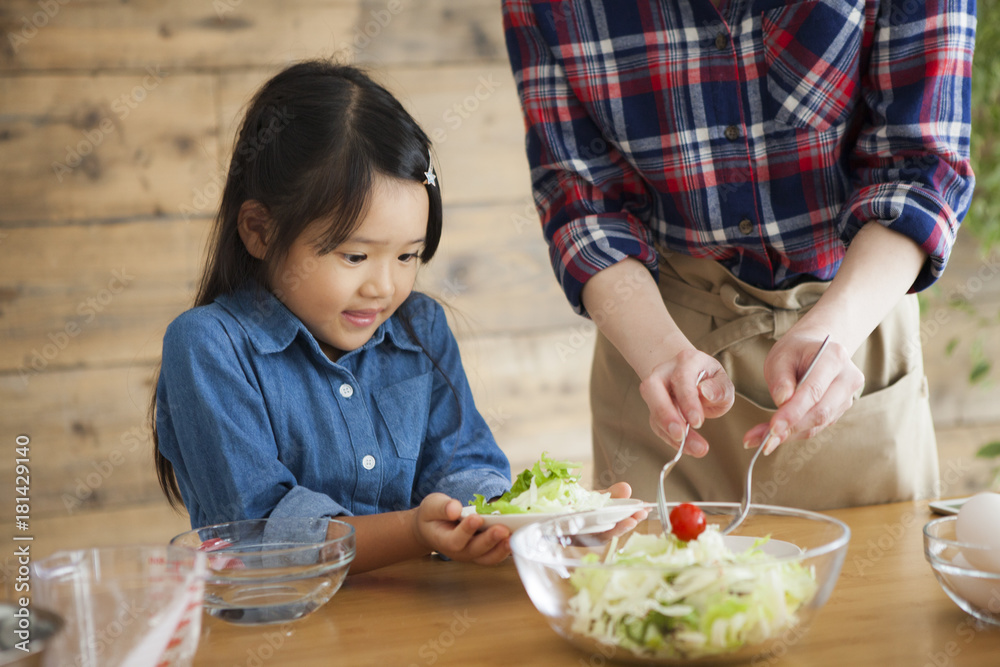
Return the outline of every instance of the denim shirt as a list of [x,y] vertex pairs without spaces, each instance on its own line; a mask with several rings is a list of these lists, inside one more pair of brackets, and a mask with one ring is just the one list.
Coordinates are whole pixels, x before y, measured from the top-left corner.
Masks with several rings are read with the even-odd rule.
[[[456,344],[440,304],[417,292],[360,348],[343,354],[337,362],[329,361],[313,335],[275,296],[261,290],[244,290],[183,313],[169,325],[164,338],[162,368],[157,390],[157,425],[160,451],[172,464],[193,528],[238,519],[289,516],[311,517],[372,514],[415,507],[428,493],[440,491],[465,503],[477,492],[491,498],[510,488],[509,464],[475,405]],[[402,324],[403,315],[410,321],[412,333]]]

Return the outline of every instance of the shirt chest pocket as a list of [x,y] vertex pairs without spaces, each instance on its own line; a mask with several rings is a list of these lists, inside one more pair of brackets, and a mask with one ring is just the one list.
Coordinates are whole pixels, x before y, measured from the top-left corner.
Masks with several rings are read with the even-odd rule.
[[389,432],[397,456],[403,459],[416,460],[419,456],[426,431],[429,412],[429,403],[432,387],[432,373],[426,373],[383,388],[374,395],[377,408]]
[[842,121],[853,106],[860,87],[860,51],[864,20],[864,0],[808,0],[802,2],[770,10],[762,14],[762,36],[766,68],[765,87],[762,96],[766,116],[791,127],[824,131]]

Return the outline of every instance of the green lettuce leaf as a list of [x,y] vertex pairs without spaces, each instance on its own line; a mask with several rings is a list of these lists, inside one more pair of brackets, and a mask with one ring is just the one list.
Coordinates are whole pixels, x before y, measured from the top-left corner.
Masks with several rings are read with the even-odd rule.
[[[549,457],[547,452],[543,452],[539,460],[531,467],[521,472],[514,481],[510,490],[492,502],[488,502],[482,495],[477,494],[469,504],[475,506],[478,514],[518,514],[533,511],[550,511],[554,509],[569,506],[579,501],[584,494],[594,494],[579,486],[580,475],[572,472],[582,467],[582,463],[556,460]],[[526,507],[522,498],[516,505],[513,501],[530,492],[535,489],[531,507]]]

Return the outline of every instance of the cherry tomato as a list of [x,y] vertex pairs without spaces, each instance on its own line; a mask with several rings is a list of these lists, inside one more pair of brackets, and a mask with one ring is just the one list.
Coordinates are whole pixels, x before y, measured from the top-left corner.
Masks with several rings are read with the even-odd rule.
[[681,540],[686,542],[698,537],[706,529],[706,520],[704,512],[696,506],[690,503],[682,503],[671,510],[669,517],[671,528],[671,532]]

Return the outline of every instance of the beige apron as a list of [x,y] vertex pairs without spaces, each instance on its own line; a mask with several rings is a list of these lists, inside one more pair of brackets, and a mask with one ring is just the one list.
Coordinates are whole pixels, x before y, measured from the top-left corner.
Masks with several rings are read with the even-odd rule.
[[[755,466],[753,502],[820,510],[936,496],[938,480],[937,454],[919,338],[919,311],[916,295],[905,296],[852,358],[866,378],[862,395],[839,421],[810,440],[787,441],[768,457],[761,457]],[[786,290],[766,291],[742,282],[716,262],[661,251],[659,289],[671,316],[695,347],[717,358],[736,387],[735,405],[724,417],[707,421],[699,431],[709,443],[710,453],[701,460],[685,455],[669,475],[664,486],[669,500],[740,501],[746,472],[753,451],[742,448],[742,437],[753,425],[767,422],[775,409],[763,378],[763,363],[770,348],[820,297],[828,283],[805,283]],[[650,431],[648,408],[639,393],[639,378],[606,337],[598,334],[591,377],[595,488],[604,488],[617,480],[631,483],[634,497],[655,502],[660,467],[675,451]]]

